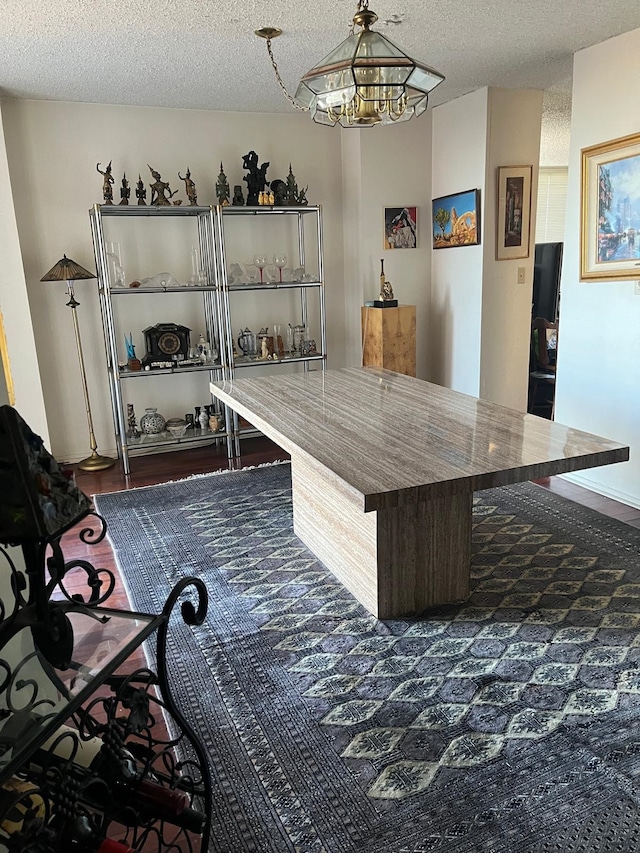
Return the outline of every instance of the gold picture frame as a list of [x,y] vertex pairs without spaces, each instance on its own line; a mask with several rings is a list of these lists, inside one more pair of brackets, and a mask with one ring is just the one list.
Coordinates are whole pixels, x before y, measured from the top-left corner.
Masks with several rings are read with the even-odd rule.
[[635,189],[640,182],[640,133],[581,149],[581,222],[580,281],[617,281],[640,278],[640,214],[633,212],[640,210],[640,192]]
[[528,258],[530,254],[530,238],[531,192],[533,167],[529,165],[497,167],[497,199],[498,203],[496,237],[496,260],[506,260]]

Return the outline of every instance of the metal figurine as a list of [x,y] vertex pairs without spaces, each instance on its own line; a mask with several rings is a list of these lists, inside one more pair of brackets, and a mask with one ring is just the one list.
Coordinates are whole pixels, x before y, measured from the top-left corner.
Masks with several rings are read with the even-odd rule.
[[241,185],[234,185],[234,191],[232,203],[233,206],[244,206],[244,198]]
[[105,205],[113,205],[113,189],[114,179],[112,173],[112,162],[110,161],[103,172],[100,168],[100,163],[97,163],[96,169],[103,177],[103,199]]
[[189,166],[184,177],[178,172],[179,179],[185,182],[185,191],[190,204],[193,206],[197,206],[197,192],[195,183],[191,178]]
[[136,196],[138,200],[138,206],[146,206],[146,200],[147,192],[140,174],[136,186]]
[[155,170],[147,163],[155,182],[150,185],[151,193],[151,199],[150,204],[153,206],[167,206],[171,204],[170,199],[176,194],[177,190],[171,191],[168,182],[162,181],[160,173]]
[[216,194],[219,204],[223,206],[229,205],[230,190],[228,181],[223,169],[223,165],[221,161],[220,166],[220,171],[216,185]]
[[131,438],[139,438],[141,433],[137,427],[137,422],[136,418],[133,404],[129,403],[127,405],[127,424],[128,422],[127,436]]
[[249,174],[245,176],[243,180],[247,183],[248,191],[247,206],[257,206],[259,203],[259,194],[264,191],[266,182],[266,172],[270,164],[269,162],[265,162],[258,168],[258,155],[252,150],[247,155],[243,155],[243,168],[248,170]]
[[124,173],[121,184],[120,194],[121,198],[119,205],[128,205],[131,191],[130,189],[128,180],[126,178],[126,173]]
[[292,172],[291,162],[290,164],[289,173],[287,177],[286,184],[285,203],[289,205],[298,206],[307,206],[308,202],[306,195],[308,188],[308,186],[301,190],[298,187],[295,176]]

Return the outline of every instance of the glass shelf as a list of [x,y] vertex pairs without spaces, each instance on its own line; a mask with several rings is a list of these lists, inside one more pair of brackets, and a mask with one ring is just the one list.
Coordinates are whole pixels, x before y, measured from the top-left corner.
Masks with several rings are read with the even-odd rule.
[[207,440],[224,439],[228,438],[225,430],[215,432],[202,430],[194,427],[186,431],[184,436],[179,438],[172,436],[166,431],[153,435],[142,434],[137,438],[127,437],[127,444],[129,449],[133,450],[137,448],[154,447],[165,445],[176,445]]
[[126,379],[144,377],[172,374],[183,374],[199,372],[220,370],[222,367],[222,363],[216,363],[201,365],[195,365],[187,367],[157,368],[153,368],[149,370],[132,371],[127,369],[118,371],[120,379]]
[[321,353],[315,353],[305,356],[296,356],[292,355],[281,358],[269,359],[265,359],[257,357],[236,357],[234,361],[234,367],[273,366],[277,366],[281,364],[291,364],[304,363],[312,361],[322,361],[325,356]]
[[119,287],[109,288],[109,292],[112,296],[116,295],[133,294],[171,293],[199,292],[216,291],[215,285],[193,285],[185,284],[177,287],[141,287],[137,288]]
[[55,668],[35,650],[30,628],[22,628],[3,648],[3,658],[22,660],[20,667],[14,670],[12,680],[2,694],[3,707],[0,715],[0,782],[11,776],[34,750],[44,742],[131,654],[140,645],[164,622],[166,617],[97,607],[90,609],[71,604],[57,602],[64,608],[73,630],[73,658],[69,667],[63,670]]
[[260,290],[265,291],[285,289],[323,287],[322,282],[314,281],[307,282],[266,282],[262,283],[258,282],[244,282],[228,285],[228,290],[232,292],[241,291]]

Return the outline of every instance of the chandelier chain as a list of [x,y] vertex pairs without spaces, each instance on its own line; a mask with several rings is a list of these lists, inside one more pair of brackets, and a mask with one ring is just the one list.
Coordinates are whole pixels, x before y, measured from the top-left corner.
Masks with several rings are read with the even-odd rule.
[[293,98],[287,90],[279,72],[271,47],[271,38],[266,38],[267,48],[276,77],[278,83],[286,97],[295,108],[301,111],[309,111],[310,108],[300,104]]

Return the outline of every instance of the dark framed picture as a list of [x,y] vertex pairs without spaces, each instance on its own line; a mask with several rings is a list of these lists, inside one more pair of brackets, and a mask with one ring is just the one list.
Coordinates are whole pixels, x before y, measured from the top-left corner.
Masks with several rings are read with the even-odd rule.
[[527,258],[530,254],[530,219],[531,205],[532,165],[516,166],[497,167],[497,231],[496,260],[505,260]]
[[433,249],[440,249],[475,245],[479,245],[481,241],[480,222],[480,190],[474,189],[433,199],[432,204],[433,236]]
[[391,207],[384,209],[384,249],[408,249],[417,247],[417,207]]
[[580,279],[584,281],[593,280],[615,281],[640,278],[640,157],[640,133],[586,148],[581,151],[582,185],[581,224],[581,258]]

